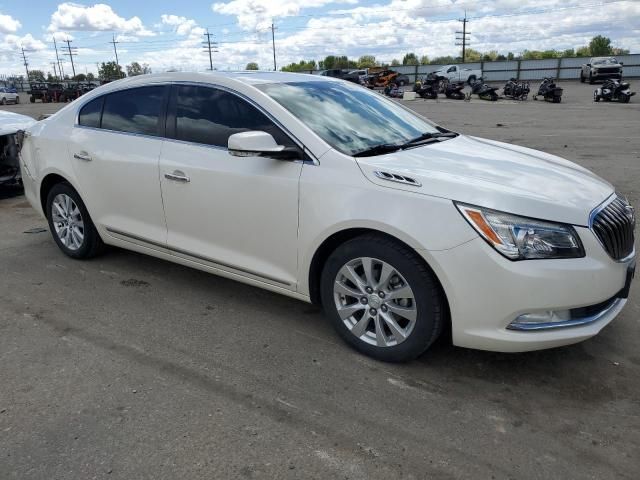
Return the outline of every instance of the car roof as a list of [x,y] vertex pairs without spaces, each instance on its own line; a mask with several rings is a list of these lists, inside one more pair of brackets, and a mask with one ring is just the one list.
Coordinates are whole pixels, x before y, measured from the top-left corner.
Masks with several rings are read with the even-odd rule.
[[210,83],[214,84],[219,80],[223,80],[241,83],[248,85],[256,85],[270,83],[284,83],[317,81],[326,82],[340,82],[341,80],[324,76],[301,73],[262,71],[210,72],[172,72],[148,74],[131,77],[109,83],[110,86],[141,85],[160,82],[187,82]]

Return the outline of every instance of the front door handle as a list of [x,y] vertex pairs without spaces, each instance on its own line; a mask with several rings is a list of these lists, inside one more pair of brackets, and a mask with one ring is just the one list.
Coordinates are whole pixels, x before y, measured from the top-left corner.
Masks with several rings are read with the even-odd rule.
[[190,178],[183,172],[178,170],[176,170],[172,173],[165,173],[165,178],[169,180],[185,183],[189,183],[190,182]]
[[82,151],[83,152],[76,153],[73,155],[75,159],[81,160],[89,162],[90,161],[92,161],[92,157],[86,152]]

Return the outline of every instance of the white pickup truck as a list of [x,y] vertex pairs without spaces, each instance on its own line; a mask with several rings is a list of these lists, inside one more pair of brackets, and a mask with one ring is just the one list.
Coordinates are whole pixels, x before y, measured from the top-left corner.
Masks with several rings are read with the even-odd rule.
[[463,68],[457,65],[445,65],[435,72],[435,75],[446,78],[451,82],[466,82],[470,84],[477,79],[482,78],[482,71],[473,69]]

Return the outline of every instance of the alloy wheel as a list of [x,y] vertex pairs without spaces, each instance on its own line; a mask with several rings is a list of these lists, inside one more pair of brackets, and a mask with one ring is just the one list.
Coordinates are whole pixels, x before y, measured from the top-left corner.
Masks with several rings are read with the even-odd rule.
[[53,225],[57,236],[61,243],[68,249],[72,251],[78,250],[82,245],[84,241],[85,230],[84,223],[80,209],[71,197],[65,194],[59,194],[54,198],[51,211]]
[[347,262],[338,272],[333,286],[334,300],[338,315],[352,334],[366,343],[380,347],[389,347],[397,345],[406,340],[414,329],[418,312],[413,290],[405,278],[390,264],[378,259],[367,257],[360,257]]

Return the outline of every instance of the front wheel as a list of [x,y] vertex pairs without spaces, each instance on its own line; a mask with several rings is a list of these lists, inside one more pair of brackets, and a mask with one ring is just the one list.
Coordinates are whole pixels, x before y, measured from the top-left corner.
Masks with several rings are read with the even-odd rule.
[[371,234],[361,236],[344,243],[331,254],[324,267],[321,280],[321,296],[324,309],[340,336],[358,351],[380,360],[395,362],[412,360],[425,351],[439,336],[443,327],[445,310],[443,296],[435,276],[416,254],[396,241],[377,235]]
[[20,98],[21,97],[17,96],[15,102],[17,104],[21,103],[20,102]]
[[594,78],[593,77],[592,73],[590,73],[589,76],[589,84],[594,84],[595,82]]
[[0,101],[1,106],[2,105],[6,105],[7,101],[6,103],[6,98],[3,97]]
[[57,245],[67,256],[77,259],[87,259],[95,256],[102,250],[104,245],[79,194],[68,183],[60,183],[53,186],[47,197],[46,204],[46,213],[50,230]]
[[476,81],[476,77],[475,75],[471,75],[468,79],[467,83],[469,84],[467,85],[471,85]]

